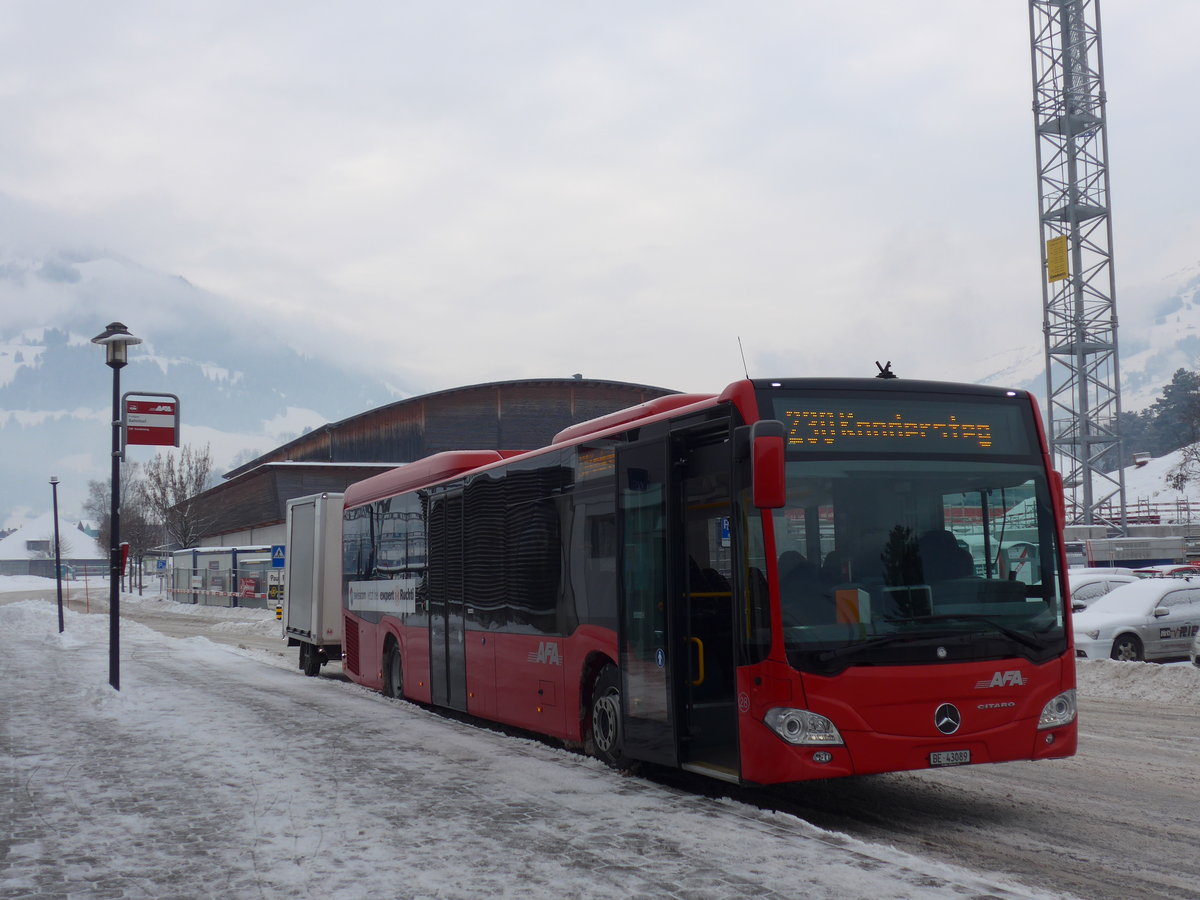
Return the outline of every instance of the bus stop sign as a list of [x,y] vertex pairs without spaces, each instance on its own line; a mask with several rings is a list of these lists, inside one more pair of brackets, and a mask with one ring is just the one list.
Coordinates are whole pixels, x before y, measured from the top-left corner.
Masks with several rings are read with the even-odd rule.
[[131,392],[123,396],[122,421],[125,445],[179,446],[179,400],[175,395]]

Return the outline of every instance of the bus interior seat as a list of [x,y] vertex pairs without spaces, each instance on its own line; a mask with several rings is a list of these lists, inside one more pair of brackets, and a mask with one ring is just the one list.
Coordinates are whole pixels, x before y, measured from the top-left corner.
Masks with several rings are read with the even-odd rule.
[[962,548],[952,533],[945,530],[934,530],[924,533],[917,542],[926,583],[935,583],[952,579],[969,577],[975,575],[974,560],[970,552]]

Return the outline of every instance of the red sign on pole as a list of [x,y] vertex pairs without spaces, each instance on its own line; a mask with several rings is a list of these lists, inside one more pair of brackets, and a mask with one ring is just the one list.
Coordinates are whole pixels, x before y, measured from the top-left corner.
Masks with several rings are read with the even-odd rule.
[[173,399],[137,400],[127,398],[125,414],[126,436],[125,444],[132,445],[178,446],[176,429],[178,421],[178,401]]

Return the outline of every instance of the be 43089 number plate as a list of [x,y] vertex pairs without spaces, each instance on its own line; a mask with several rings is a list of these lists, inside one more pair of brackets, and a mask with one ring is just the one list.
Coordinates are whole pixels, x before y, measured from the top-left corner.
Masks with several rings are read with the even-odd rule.
[[970,750],[955,750],[951,751],[932,752],[929,759],[931,767],[963,765],[971,763],[971,755]]

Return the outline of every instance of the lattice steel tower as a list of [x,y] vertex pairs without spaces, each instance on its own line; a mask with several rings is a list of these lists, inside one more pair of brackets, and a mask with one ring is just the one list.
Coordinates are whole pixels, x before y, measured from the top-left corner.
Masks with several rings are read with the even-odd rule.
[[1098,0],[1030,0],[1030,13],[1036,145],[1042,249],[1048,432],[1054,464],[1064,477],[1068,524],[1104,524],[1125,530],[1125,497],[1119,434],[1120,395],[1104,92]]

